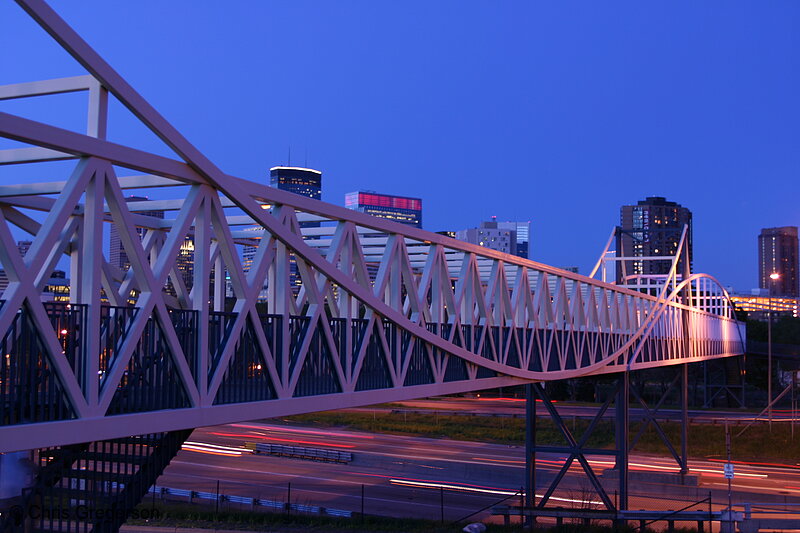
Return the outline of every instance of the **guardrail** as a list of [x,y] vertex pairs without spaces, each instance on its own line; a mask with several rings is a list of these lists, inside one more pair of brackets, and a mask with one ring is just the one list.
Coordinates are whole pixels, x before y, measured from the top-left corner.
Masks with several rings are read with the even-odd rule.
[[245,448],[257,454],[264,454],[283,457],[320,461],[342,463],[350,463],[353,459],[353,453],[344,451],[284,445],[265,443],[245,442]]
[[186,489],[179,489],[167,487],[151,486],[148,493],[154,493],[163,498],[170,496],[187,499],[190,504],[197,500],[208,500],[220,503],[229,502],[244,505],[250,505],[252,509],[261,508],[274,509],[284,511],[291,511],[328,516],[348,518],[352,517],[352,511],[336,509],[319,506],[248,497],[242,496],[220,494],[211,492],[194,491]]
[[721,521],[722,512],[692,511],[675,511],[671,512],[643,510],[617,511],[586,509],[571,509],[565,508],[523,509],[522,514],[518,505],[498,505],[491,508],[491,514],[502,516],[506,525],[510,525],[510,518],[515,516],[555,518],[557,526],[561,526],[564,519],[575,519],[580,520],[586,525],[598,520],[608,520],[613,524],[620,521],[638,522],[640,530],[644,530],[645,526],[654,522],[667,522],[669,531],[673,531],[675,522],[695,522],[700,533],[704,530],[703,522]]
[[[738,523],[738,528],[741,533],[756,533],[762,530],[795,530],[800,529],[800,503],[791,503],[785,502],[781,504],[771,503],[747,503],[733,506],[743,508],[743,512],[735,513]],[[781,507],[784,509],[775,509]]]

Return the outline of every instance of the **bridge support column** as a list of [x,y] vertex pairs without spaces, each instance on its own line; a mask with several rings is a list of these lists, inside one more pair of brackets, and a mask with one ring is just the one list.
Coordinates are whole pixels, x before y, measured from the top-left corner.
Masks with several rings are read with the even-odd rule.
[[[540,382],[529,385],[530,391],[526,390],[526,412],[528,423],[526,429],[526,482],[527,490],[526,505],[530,502],[532,514],[538,509],[545,509],[548,502],[565,477],[571,466],[576,462],[581,466],[586,477],[605,508],[612,511],[618,508],[601,482],[600,478],[588,462],[587,455],[601,455],[614,457],[624,465],[623,474],[620,478],[620,495],[624,498],[618,501],[625,503],[627,496],[627,446],[621,451],[587,447],[590,438],[606,416],[611,404],[623,397],[627,398],[627,380],[621,377],[617,381],[616,389],[611,393],[599,409],[582,435],[576,437],[556,409],[545,388]],[[566,456],[563,464],[538,501],[535,495],[536,485],[536,459],[538,452]],[[537,441],[535,433],[536,424],[536,399],[540,399],[552,422],[565,443],[561,445],[544,444]],[[627,428],[618,431],[617,445],[621,434],[623,439],[627,439]],[[627,413],[627,402],[621,411]],[[593,505],[585,502],[579,505]],[[623,416],[627,421],[627,414]]]
[[536,441],[536,401],[533,384],[528,384],[525,386],[526,408],[526,430],[525,434],[526,472],[526,484],[525,482],[526,494],[525,505],[528,509],[532,509],[536,503],[535,494],[536,486],[535,467],[536,457],[535,453]]
[[745,391],[746,387],[745,362],[745,355],[702,362],[703,380],[703,407],[709,408],[714,406],[719,398],[724,398],[727,407],[733,407],[746,408]]
[[[652,408],[645,400],[645,393],[643,387],[635,386],[629,386],[630,395],[636,399],[642,410],[642,418],[641,423],[635,435],[628,441],[627,448],[629,453],[633,449],[648,429],[652,427],[660,438],[680,469],[681,476],[688,474],[688,427],[689,423],[688,412],[688,365],[684,364],[674,368],[676,372],[673,379]],[[680,431],[680,451],[670,440],[668,435],[657,418],[658,412],[665,403],[680,403],[681,408],[679,421],[681,426]],[[677,387],[678,392],[677,396],[672,395]],[[673,398],[672,402],[668,402],[669,397]]]
[[681,367],[681,451],[681,467],[680,474],[684,475],[688,474],[688,428],[689,424],[688,409],[688,364],[683,364]]
[[617,505],[617,510],[628,510],[628,472],[629,416],[629,395],[630,391],[629,382],[629,372],[621,372],[618,378],[616,405],[615,404],[616,416],[615,426],[616,454],[616,462],[615,467],[619,477],[619,497]]

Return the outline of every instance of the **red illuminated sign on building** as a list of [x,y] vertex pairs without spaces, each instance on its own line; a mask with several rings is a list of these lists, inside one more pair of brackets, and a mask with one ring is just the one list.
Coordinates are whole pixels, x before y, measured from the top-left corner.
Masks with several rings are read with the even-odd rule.
[[398,209],[417,210],[421,210],[421,199],[401,197],[359,192],[359,204],[393,208]]

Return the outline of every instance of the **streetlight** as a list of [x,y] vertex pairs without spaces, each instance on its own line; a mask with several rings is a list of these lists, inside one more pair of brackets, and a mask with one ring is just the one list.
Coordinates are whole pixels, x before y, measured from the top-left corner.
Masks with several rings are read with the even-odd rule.
[[769,277],[771,281],[769,285],[768,312],[768,407],[768,416],[770,432],[772,427],[772,344],[772,336],[771,332],[772,316],[772,302],[773,288],[776,281],[780,278],[780,274],[774,271]]

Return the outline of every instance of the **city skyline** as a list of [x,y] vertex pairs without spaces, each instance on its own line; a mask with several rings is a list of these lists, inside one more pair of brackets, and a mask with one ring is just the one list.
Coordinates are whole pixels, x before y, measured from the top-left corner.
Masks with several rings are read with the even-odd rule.
[[[588,4],[581,10],[511,3],[492,9],[476,4],[425,7],[424,17],[391,7],[357,3],[337,8],[307,4],[257,6],[236,4],[222,11],[205,4],[143,4],[132,7],[54,2],[53,7],[194,143],[228,173],[261,182],[268,167],[282,163],[290,146],[297,160],[325,170],[332,200],[351,190],[372,188],[425,199],[427,230],[469,226],[490,216],[532,221],[538,238],[530,259],[554,265],[575,264],[588,273],[616,221],[619,206],[656,194],[692,208],[695,216],[695,271],[707,272],[742,291],[758,286],[757,259],[752,242],[762,227],[797,226],[800,220],[792,201],[799,187],[794,176],[800,163],[792,148],[796,143],[798,74],[789,68],[798,49],[789,24],[798,7],[778,2],[754,12],[741,4],[697,6],[676,2],[669,10],[624,3],[607,12]],[[54,72],[37,72],[35,58],[60,67],[56,76],[83,73],[15,5],[3,4],[0,45],[15,50],[14,42],[26,43],[0,75],[0,84],[53,77]],[[132,126],[121,140],[155,150],[158,144]],[[275,84],[270,80],[280,71],[308,77],[317,83]],[[63,127],[82,127],[74,115],[59,110],[52,120]],[[111,108],[112,121],[131,121],[115,103]],[[26,103],[11,101],[1,108],[25,113]],[[247,80],[233,99],[228,80]],[[421,37],[415,43],[401,37],[409,25]],[[303,43],[287,38],[303,26]],[[111,30],[111,22],[124,17],[129,23]],[[30,175],[28,181],[41,181],[47,177]]]
[[[669,171],[672,161],[636,151],[635,140],[670,129],[657,121],[640,130],[626,129],[630,109],[617,108],[613,124],[595,105],[584,109],[607,133],[594,138],[589,127],[565,145],[552,128],[570,127],[569,101],[541,102],[541,85],[517,86],[509,66],[541,75],[538,64],[520,63],[549,40],[582,38],[597,25],[619,42],[604,11],[591,12],[586,28],[562,28],[536,16],[580,20],[579,14],[520,4],[421,5],[359,4],[181,4],[146,4],[149,17],[137,23],[134,8],[117,6],[113,43],[139,48],[134,63],[167,94],[166,114],[188,105],[201,105],[173,124],[129,83],[124,60],[104,52],[108,62],[43,0],[15,0],[89,74],[64,78],[55,57],[16,57],[48,53],[24,39],[5,44],[6,30],[24,32],[24,22],[0,16],[0,43],[16,61],[3,76],[32,79],[39,65],[51,79],[0,86],[0,260],[9,280],[0,309],[3,355],[0,373],[0,513],[9,532],[99,530],[116,533],[129,518],[160,522],[165,498],[187,500],[219,523],[221,503],[243,504],[251,513],[270,510],[297,525],[346,520],[405,528],[407,516],[422,530],[516,522],[521,530],[570,514],[584,522],[694,524],[700,529],[741,530],[797,526],[799,513],[781,509],[797,451],[761,445],[794,439],[796,383],[791,364],[791,329],[773,311],[796,314],[797,302],[746,299],[765,324],[745,318],[714,275],[689,272],[690,249],[683,237],[684,277],[647,292],[607,282],[605,263],[617,226],[601,256],[602,281],[574,274],[581,268],[533,253],[534,263],[485,247],[514,251],[541,225],[542,254],[584,257],[601,227],[596,211],[621,205],[622,225],[646,255],[676,248],[676,226],[696,220],[673,200],[709,213],[732,204],[703,202],[716,174],[639,202],[629,218],[619,197],[676,181],[643,179],[648,168]],[[420,409],[460,411],[455,430],[427,439],[441,424],[382,441],[374,409],[418,399],[424,403],[404,405],[403,424]],[[249,171],[275,160],[270,148],[297,128],[326,155],[301,167],[270,167],[269,186]],[[513,221],[482,223],[475,245],[420,229],[431,198],[438,228],[453,229],[491,209]],[[605,170],[589,158],[592,147],[641,167],[638,180],[596,181]],[[319,200],[330,166],[342,184],[360,183],[342,206]],[[124,277],[104,254],[114,226],[117,262],[127,253],[130,267]],[[361,408],[374,411],[348,430],[335,413]],[[179,102],[167,103],[178,70],[190,75]],[[484,424],[478,416],[520,416],[513,426]],[[491,154],[523,148],[515,164],[491,160]],[[562,435],[558,441],[537,438],[540,420]],[[649,424],[661,438],[633,450]],[[712,243],[723,242],[732,229],[719,220]],[[95,12],[86,12],[97,32],[112,28]],[[669,107],[638,80],[656,110]],[[615,78],[589,60],[599,83]],[[179,132],[204,130],[197,147]],[[732,441],[727,421],[748,423]],[[311,62],[295,62],[297,49],[311,50]],[[67,262],[70,277],[46,278]],[[150,32],[170,38],[151,50]],[[643,41],[654,36],[652,28],[634,26]],[[425,77],[413,68],[441,60]],[[575,74],[568,54],[555,62]],[[625,154],[608,152],[609,140],[626,148]],[[551,82],[559,99],[569,82]],[[262,47],[245,46],[253,29]],[[656,25],[665,13],[646,8]],[[514,210],[537,211],[524,222]],[[439,122],[444,112],[463,122]],[[578,418],[587,429],[575,440]],[[192,289],[182,282],[190,265]],[[632,261],[665,260],[641,254]],[[333,411],[332,425],[317,417]],[[701,25],[703,39],[715,29]],[[726,175],[729,186],[743,175]]]

